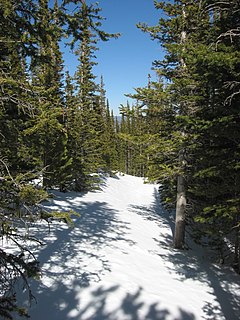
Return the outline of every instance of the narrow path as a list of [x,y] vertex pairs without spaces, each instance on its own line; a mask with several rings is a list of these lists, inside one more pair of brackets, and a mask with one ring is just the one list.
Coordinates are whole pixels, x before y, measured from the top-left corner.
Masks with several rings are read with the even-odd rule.
[[171,249],[172,235],[171,226],[171,217],[162,211],[159,202],[156,186],[144,184],[142,179],[128,176],[121,176],[107,179],[102,191],[83,195],[75,193],[62,194],[58,192],[50,207],[57,209],[72,209],[80,212],[82,217],[75,219],[75,229],[69,229],[63,224],[54,224],[50,235],[45,231],[40,231],[47,244],[38,254],[40,260],[42,264],[43,276],[40,282],[33,282],[33,289],[38,300],[38,304],[32,306],[30,311],[31,319],[36,320],[150,320],[192,320],[197,319],[232,320],[239,319],[240,291],[239,277],[229,271],[223,271],[216,266],[210,266],[200,254],[196,255],[194,251],[180,252]]

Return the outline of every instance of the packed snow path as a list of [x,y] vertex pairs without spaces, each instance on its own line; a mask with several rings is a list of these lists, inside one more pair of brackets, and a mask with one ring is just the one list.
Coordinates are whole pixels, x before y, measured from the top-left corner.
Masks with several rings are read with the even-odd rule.
[[239,277],[230,270],[209,263],[204,255],[204,251],[190,250],[181,252],[171,248],[172,238],[173,218],[166,213],[160,207],[157,189],[155,185],[144,184],[142,179],[125,175],[112,178],[107,178],[102,191],[92,192],[82,195],[75,193],[57,193],[48,207],[64,210],[72,209],[80,213],[82,217],[74,219],[76,226],[72,229],[61,223],[54,223],[49,234],[46,226],[41,233],[46,245],[38,252],[38,257],[41,262],[43,276],[40,281],[33,282],[33,292],[37,300],[37,304],[33,303],[29,311],[32,320],[170,320],[191,320],[198,319],[231,320],[240,319],[240,290]]

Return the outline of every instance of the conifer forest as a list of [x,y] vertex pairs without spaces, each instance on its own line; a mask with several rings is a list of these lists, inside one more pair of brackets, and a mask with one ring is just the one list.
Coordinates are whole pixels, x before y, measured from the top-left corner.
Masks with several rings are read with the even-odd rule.
[[[152,26],[140,22],[136,27],[163,48],[165,55],[163,60],[152,61],[156,78],[146,78],[147,87],[136,88],[135,93],[128,95],[130,102],[120,107],[121,117],[114,115],[105,90],[104,75],[98,84],[93,69],[97,61],[98,42],[121,38],[121,34],[109,33],[102,29],[101,9],[98,4],[90,4],[85,0],[0,0],[0,238],[2,243],[11,239],[20,250],[21,254],[10,253],[0,246],[0,319],[13,319],[12,312],[26,317],[25,311],[18,303],[14,292],[15,280],[21,277],[32,299],[29,278],[39,276],[39,261],[24,243],[29,226],[36,222],[59,218],[71,225],[75,212],[61,211],[46,211],[41,204],[51,196],[50,190],[85,192],[99,189],[101,172],[113,176],[116,172],[145,178],[146,183],[158,183],[161,203],[167,211],[175,211],[175,225],[173,247],[184,255],[187,248],[185,237],[187,231],[197,243],[216,251],[222,265],[227,264],[240,274],[240,0],[204,0],[154,1],[155,8],[159,13],[158,25]],[[78,66],[73,75],[66,71],[61,45],[64,43],[78,60]],[[29,241],[41,244],[40,239],[29,237]]]

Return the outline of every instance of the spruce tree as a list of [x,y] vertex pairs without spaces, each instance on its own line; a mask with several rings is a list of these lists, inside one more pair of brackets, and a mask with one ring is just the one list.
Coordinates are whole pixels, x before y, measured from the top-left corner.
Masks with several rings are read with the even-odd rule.
[[215,240],[215,245],[220,251],[222,260],[224,260],[225,239],[228,238],[234,249],[235,254],[234,261],[235,268],[239,271],[239,214],[238,210],[239,204],[239,177],[238,162],[239,154],[238,150],[239,132],[237,121],[239,114],[238,106],[239,100],[235,85],[239,77],[239,41],[234,41],[228,35],[228,31],[236,28],[239,20],[237,13],[240,4],[234,2],[218,3],[212,2],[205,5],[205,9],[208,13],[207,38],[198,40],[198,48],[191,49],[188,60],[191,60],[193,55],[197,58],[198,63],[193,66],[194,76],[201,89],[201,96],[199,100],[195,126],[199,135],[199,140],[193,165],[193,181],[191,185],[191,196],[195,204],[194,209],[197,214],[196,220],[203,223],[204,231],[211,240]]
[[[27,278],[39,276],[39,263],[29,247],[29,243],[38,245],[40,241],[29,236],[29,229],[35,222],[43,217],[43,210],[40,203],[47,198],[47,193],[34,183],[33,179],[39,178],[42,167],[42,141],[41,134],[45,134],[41,129],[40,120],[47,122],[42,106],[46,103],[46,95],[52,101],[59,96],[60,88],[58,81],[59,70],[56,68],[58,57],[52,53],[52,55],[40,50],[39,40],[45,37],[49,39],[51,26],[43,22],[43,12],[48,19],[50,13],[46,11],[46,2],[42,2],[38,8],[36,1],[2,1],[0,9],[0,21],[1,25],[0,36],[0,84],[1,88],[0,105],[0,227],[0,237],[4,244],[7,241],[14,243],[15,249],[13,253],[9,253],[3,246],[0,250],[0,263],[1,267],[0,284],[0,317],[6,319],[14,319],[12,314],[27,317],[26,310],[20,306],[16,299],[14,286],[18,280],[27,291],[30,299],[34,298]],[[44,95],[42,86],[46,84],[47,74],[53,81],[53,88]],[[51,48],[55,53],[54,41]],[[39,80],[33,77],[38,73]],[[51,213],[44,214],[51,218]],[[30,74],[29,63],[32,69]]]
[[0,81],[1,85],[0,110],[0,118],[1,124],[0,128],[1,142],[1,158],[7,159],[12,171],[16,172],[27,166],[23,150],[24,148],[23,132],[26,121],[32,113],[33,109],[29,98],[32,88],[28,81],[26,59],[29,49],[33,49],[26,36],[30,27],[29,19],[31,18],[28,13],[29,7],[33,10],[30,4],[23,3],[17,4],[13,2],[9,3],[4,1],[1,8],[1,28],[0,35],[1,39],[0,58]]
[[[145,176],[147,158],[145,150],[147,145],[146,136],[147,125],[145,119],[144,112],[137,104],[130,107],[129,101],[126,106],[122,106],[120,110],[122,114],[122,118],[119,133],[118,131],[118,136],[121,146],[120,150],[123,155],[125,166],[124,172],[132,175],[139,176]],[[132,97],[135,97],[135,95],[128,95]]]
[[2,241],[13,241],[16,247],[15,253],[8,253],[3,246],[0,250],[0,263],[1,267],[0,286],[0,317],[7,319],[13,319],[12,312],[21,316],[26,316],[26,310],[18,305],[14,292],[14,285],[17,280],[21,279],[31,299],[32,295],[28,282],[28,278],[37,275],[39,271],[37,261],[26,243],[27,235],[24,235],[24,224],[28,225],[29,221],[34,221],[39,212],[34,205],[46,198],[46,193],[36,189],[28,183],[33,179],[34,161],[29,157],[28,146],[24,133],[34,112],[33,95],[33,87],[29,82],[27,65],[26,61],[29,56],[35,54],[34,43],[29,40],[34,36],[31,24],[35,13],[35,7],[31,1],[2,1],[0,9],[0,21],[1,25],[0,36],[1,45],[0,50],[0,83],[1,87],[0,106],[0,220],[0,236]]
[[62,179],[64,179],[64,173],[61,177],[69,160],[66,157],[66,133],[64,127],[64,111],[62,85],[62,76],[63,64],[62,55],[59,48],[59,44],[62,34],[58,17],[58,9],[56,1],[53,9],[49,8],[47,0],[39,0],[38,5],[37,18],[35,24],[37,31],[37,35],[38,55],[32,59],[31,63],[32,79],[31,79],[37,93],[38,98],[37,105],[37,114],[38,120],[34,119],[32,126],[26,133],[34,138],[39,150],[39,156],[42,160],[43,172],[43,183],[45,187],[57,186],[61,187]]
[[[173,3],[155,2],[156,8],[163,10],[169,18],[161,18],[157,27],[151,27],[141,24],[141,28],[162,44],[166,51],[166,55],[164,61],[156,61],[154,65],[159,75],[171,82],[166,82],[169,104],[173,106],[174,118],[168,149],[173,156],[158,166],[164,168],[167,176],[182,174],[186,182],[188,203],[186,212],[188,221],[198,230],[203,231],[212,238],[216,237],[222,249],[225,236],[236,238],[232,242],[238,243],[239,233],[238,194],[238,150],[237,146],[239,133],[236,124],[238,113],[236,106],[239,98],[237,89],[239,73],[239,40],[238,33],[232,30],[237,30],[239,5],[237,1],[216,2],[212,1],[203,1],[196,3],[189,1],[177,1]],[[185,160],[182,168],[174,162],[174,158],[182,149]],[[224,166],[226,155],[229,155],[228,165]],[[234,244],[236,253],[240,245]],[[239,261],[239,252],[234,257]],[[196,221],[203,223],[203,229]],[[160,142],[164,132],[160,132]],[[184,32],[185,39],[183,43],[182,38]],[[162,147],[162,153],[167,153]],[[235,236],[231,230],[235,230]],[[235,34],[232,39],[231,33]]]
[[109,102],[106,98],[106,92],[104,86],[103,77],[101,77],[101,81],[99,91],[99,116],[100,114],[98,126],[101,133],[100,140],[101,138],[101,149],[102,167],[103,171],[111,174],[112,171],[117,169],[117,161],[116,140],[116,136],[114,124],[114,119],[113,110],[111,113],[110,110]]
[[102,97],[97,94],[98,89],[92,69],[95,64],[94,59],[94,54],[97,49],[96,44],[99,39],[105,41],[112,37],[117,37],[117,35],[108,34],[100,29],[102,17],[99,15],[100,9],[93,5],[89,5],[83,0],[78,2],[81,6],[73,15],[68,17],[68,33],[73,36],[72,46],[77,43],[78,48],[74,51],[78,55],[79,65],[75,75],[75,80],[77,92],[75,109],[73,113],[74,115],[71,126],[71,133],[69,130],[69,149],[72,153],[72,170],[73,178],[76,190],[84,190],[92,187],[94,183],[93,173],[96,173],[98,169],[104,166],[102,154],[102,141],[104,120],[103,113]]

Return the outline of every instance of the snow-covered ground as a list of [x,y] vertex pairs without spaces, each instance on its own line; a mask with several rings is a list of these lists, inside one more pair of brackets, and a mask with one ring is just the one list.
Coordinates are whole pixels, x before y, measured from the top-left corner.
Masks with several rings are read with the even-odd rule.
[[84,194],[55,192],[55,196],[48,206],[54,209],[68,210],[73,209],[81,214],[80,218],[74,218],[75,228],[69,228],[63,223],[53,223],[50,235],[47,228],[42,228],[39,224],[39,233],[46,243],[37,254],[42,266],[42,278],[38,281],[31,281],[32,289],[38,303],[33,302],[29,312],[32,320],[160,320],[192,320],[196,319],[229,320],[240,319],[240,277],[229,269],[210,264],[204,251],[191,244],[188,251],[178,251],[171,248],[172,240],[173,217],[161,209],[156,185],[143,184],[143,179],[126,175],[106,179],[104,187],[101,191]]

